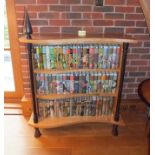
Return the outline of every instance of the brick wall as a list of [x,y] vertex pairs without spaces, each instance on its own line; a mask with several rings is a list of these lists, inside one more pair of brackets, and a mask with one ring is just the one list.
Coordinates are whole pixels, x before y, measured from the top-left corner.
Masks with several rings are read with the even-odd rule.
[[[16,11],[17,15],[18,31],[20,35],[22,32],[23,20],[23,16],[24,6],[27,7],[29,13],[33,28],[33,33],[76,33],[81,27],[87,31],[87,33],[120,33],[130,35],[136,38],[139,42],[136,44],[130,46],[127,61],[124,86],[123,87],[123,98],[131,99],[137,98],[137,87],[140,82],[144,79],[149,78],[149,42],[149,35],[144,16],[141,8],[139,4],[138,0],[104,0],[103,6],[95,6],[95,0],[16,0]],[[22,71],[24,83],[24,89],[26,97],[31,98],[30,89],[30,84],[28,68],[28,56],[24,45],[20,44],[21,57]]]

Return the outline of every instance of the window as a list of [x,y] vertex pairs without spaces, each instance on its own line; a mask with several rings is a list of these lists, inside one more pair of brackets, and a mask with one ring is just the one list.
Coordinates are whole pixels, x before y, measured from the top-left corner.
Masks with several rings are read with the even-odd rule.
[[8,25],[7,16],[6,7],[6,3],[3,4],[5,4],[4,9],[4,69],[5,67],[4,72],[4,91],[11,91],[9,92],[13,91],[14,93],[15,89],[14,82],[13,70],[12,65],[12,61],[10,47],[10,42],[9,38]]
[[5,81],[4,86],[5,92],[4,94],[5,100],[3,101],[8,102],[13,102],[14,99],[21,100],[21,99],[23,96],[23,89],[21,69],[20,58],[19,47],[17,31],[16,15],[15,8],[15,0],[5,0],[5,7],[4,5],[5,10],[4,15],[5,13],[4,30],[4,48],[5,46],[4,53],[4,75],[5,77],[4,81]]

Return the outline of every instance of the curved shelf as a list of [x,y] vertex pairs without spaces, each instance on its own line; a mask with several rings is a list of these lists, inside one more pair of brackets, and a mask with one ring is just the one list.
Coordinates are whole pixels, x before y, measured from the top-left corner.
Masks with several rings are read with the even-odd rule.
[[52,34],[50,35],[39,34],[35,35],[31,35],[32,37],[32,39],[27,39],[26,36],[23,36],[18,40],[22,43],[30,43],[34,44],[51,45],[55,45],[72,44],[90,44],[99,43],[97,44],[108,43],[108,44],[111,43],[116,44],[125,42],[132,43],[137,43],[137,41],[129,36],[117,35],[110,34],[106,35],[101,34],[101,35],[96,34],[92,35],[88,34],[84,37],[78,37],[78,35],[68,34]]
[[82,94],[79,93],[75,94],[55,94],[41,95],[39,95],[35,96],[39,99],[50,99],[48,100],[53,99],[63,99],[68,98],[79,97],[86,96],[84,97],[95,96],[115,96],[118,94],[116,93],[88,93]]
[[59,69],[61,70],[57,69],[34,69],[34,73],[43,74],[50,74],[55,73],[55,74],[59,73],[63,73],[76,72],[120,72],[120,69],[71,69],[69,70],[70,69],[66,70]]
[[120,119],[118,122],[114,121],[114,119],[112,115],[106,116],[76,116],[68,117],[52,118],[45,118],[44,120],[40,121],[37,123],[33,123],[33,114],[32,114],[30,119],[29,121],[29,125],[30,125],[37,128],[54,128],[58,127],[71,125],[85,123],[107,123],[119,125],[124,126],[125,124],[121,118]]

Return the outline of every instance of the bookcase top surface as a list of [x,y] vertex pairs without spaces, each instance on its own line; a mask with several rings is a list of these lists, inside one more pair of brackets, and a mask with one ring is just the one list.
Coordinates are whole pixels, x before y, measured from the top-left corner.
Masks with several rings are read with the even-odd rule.
[[36,35],[31,35],[31,39],[27,39],[27,37],[25,36],[20,37],[19,40],[22,43],[42,44],[54,45],[63,44],[86,44],[103,43],[125,43],[123,42],[130,43],[137,43],[137,40],[134,39],[129,36],[118,35],[112,34],[105,35],[101,34],[96,34],[90,35],[92,34],[87,34],[87,35],[83,37],[79,37],[78,35],[72,34],[49,34],[51,35],[45,34],[34,34]]

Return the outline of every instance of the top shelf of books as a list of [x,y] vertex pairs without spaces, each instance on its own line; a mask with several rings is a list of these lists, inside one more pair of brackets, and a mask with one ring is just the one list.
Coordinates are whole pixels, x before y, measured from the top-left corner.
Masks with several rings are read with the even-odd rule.
[[68,34],[55,34],[49,35],[41,34],[37,34],[35,35],[31,35],[32,38],[31,39],[27,39],[26,36],[23,36],[19,38],[19,41],[23,43],[41,44],[44,45],[54,45],[71,44],[81,44],[81,43],[85,44],[89,44],[98,43],[98,44],[103,43],[110,43],[119,44],[124,42],[131,43],[137,43],[137,41],[128,36],[118,35],[113,35],[107,34],[109,35],[97,34],[91,35],[89,34],[84,37],[79,37],[78,35]]

